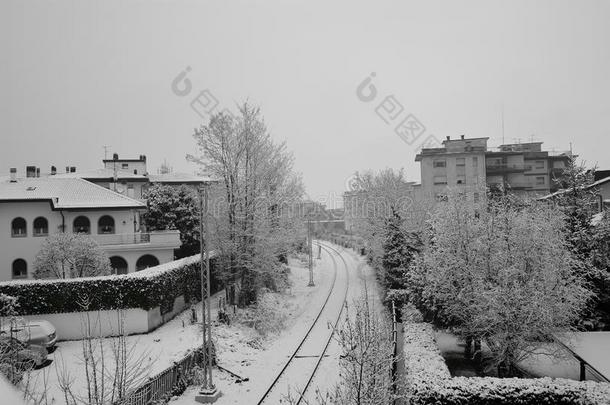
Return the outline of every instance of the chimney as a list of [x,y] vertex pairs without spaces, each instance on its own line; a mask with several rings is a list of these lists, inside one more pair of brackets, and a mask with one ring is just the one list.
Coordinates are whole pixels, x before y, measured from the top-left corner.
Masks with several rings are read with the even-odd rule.
[[51,175],[56,175],[57,173],[57,168],[55,166],[51,166]]
[[461,139],[464,140],[465,139],[465,135],[461,135]]
[[70,168],[70,173],[74,173],[76,172],[76,168],[77,167],[73,166],[71,167]]
[[446,140],[450,140],[451,139],[449,135],[448,137],[447,135]]
[[113,160],[119,160],[119,156],[118,153],[113,153]]
[[36,177],[36,167],[34,166],[26,166],[26,178],[31,178]]
[[17,182],[17,177],[16,179],[17,173],[17,169],[15,168],[10,168],[10,182],[13,183]]

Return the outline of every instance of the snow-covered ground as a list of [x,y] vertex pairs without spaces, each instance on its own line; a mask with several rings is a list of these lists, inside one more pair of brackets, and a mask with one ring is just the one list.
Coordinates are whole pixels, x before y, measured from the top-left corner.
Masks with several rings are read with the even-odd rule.
[[[177,316],[172,320],[153,331],[147,334],[127,336],[127,343],[129,347],[133,347],[133,361],[140,360],[138,365],[143,371],[143,378],[154,375],[171,366],[173,362],[181,359],[191,350],[201,345],[202,338],[200,324],[190,324],[190,309]],[[82,341],[64,341],[58,343],[56,351],[48,356],[53,362],[44,368],[34,371],[32,377],[36,384],[37,390],[41,392],[44,388],[42,384],[43,379],[47,378],[47,396],[49,400],[62,405],[65,401],[59,385],[59,380],[63,370],[67,371],[74,381],[72,385],[74,390],[82,396],[86,391],[86,380],[82,358]],[[212,314],[214,318],[218,308],[218,298],[224,296],[224,292],[219,292],[212,297]],[[111,347],[112,338],[103,339],[106,351]],[[198,319],[201,320],[201,305],[197,305]],[[110,355],[108,353],[104,358],[109,359]]]
[[[299,311],[295,312],[292,324],[288,324],[285,330],[277,336],[270,337],[261,350],[251,348],[247,342],[253,338],[251,329],[240,327],[223,327],[229,338],[233,333],[233,339],[222,339],[219,330],[219,356],[221,365],[242,376],[250,378],[248,382],[236,384],[234,379],[225,373],[216,371],[216,385],[224,394],[215,404],[221,405],[236,404],[252,404],[258,401],[301,340],[320,308],[332,281],[332,261],[328,254],[323,254],[322,260],[317,260],[314,278],[316,283],[315,292],[306,287],[308,279],[307,271],[293,271],[294,280],[301,278],[300,284],[295,282],[293,304],[300,302],[301,307]],[[379,291],[374,273],[370,267],[364,264],[364,259],[350,250],[331,245],[341,252],[347,263],[349,280],[348,305],[363,297],[365,282],[367,287],[370,301],[381,312],[381,305]],[[323,394],[339,383],[339,361],[340,347],[333,339],[328,349],[327,356],[323,360],[305,399],[312,399],[317,389]],[[190,387],[182,396],[171,401],[170,405],[194,405],[198,387]],[[345,272],[343,262],[339,258],[335,258],[338,272]],[[229,344],[230,354],[225,350]],[[310,293],[303,294],[302,289]],[[297,390],[292,390],[293,397]]]
[[[316,260],[314,272],[315,287],[308,287],[309,273],[304,263],[294,259],[290,261],[292,287],[285,294],[273,294],[279,312],[286,316],[285,327],[281,333],[264,337],[252,328],[236,322],[229,325],[215,323],[213,335],[220,365],[250,380],[237,384],[234,377],[218,369],[214,368],[214,383],[223,393],[217,404],[239,404],[254,403],[258,400],[294,350],[312,323],[327,295],[332,281],[333,265],[329,255],[325,253],[321,260]],[[134,357],[142,360],[139,365],[145,372],[145,376],[152,376],[169,367],[201,344],[200,324],[190,324],[190,311],[185,311],[173,320],[148,334],[129,336],[126,341],[134,347]],[[62,367],[69,372],[73,380],[73,386],[81,395],[85,394],[85,379],[82,361],[82,345],[80,341],[67,341],[58,343],[58,349],[49,357],[54,363],[33,373],[36,389],[40,391],[44,390],[43,379],[47,380],[46,387],[49,403],[64,404],[63,394],[58,384]],[[350,285],[348,303],[361,298],[366,281],[371,301],[381,308],[376,281],[372,270],[364,264],[364,260],[352,251],[332,245],[341,251],[348,265]],[[312,393],[317,388],[324,392],[339,382],[338,371],[340,349],[334,339],[312,384]],[[192,404],[199,387],[190,387],[182,396],[171,401],[172,405]],[[218,299],[222,292],[213,297],[212,315],[216,319]],[[337,271],[344,272],[343,263],[336,257]],[[197,319],[201,319],[201,309],[199,305]],[[111,339],[104,339],[109,347]]]
[[[348,305],[348,310],[353,303],[362,299],[366,291],[368,296],[369,304],[375,308],[380,316],[383,310],[380,291],[374,272],[366,263],[364,257],[357,254],[352,250],[343,248],[324,241],[341,253],[346,262],[349,269],[349,280],[350,286],[347,299]],[[341,353],[341,349],[338,343],[333,339],[327,351],[328,357],[324,358],[312,382],[313,389],[308,390],[305,399],[310,401],[314,399],[318,390],[323,397],[328,392],[333,390],[336,385],[340,383],[339,368],[339,356]],[[337,258],[337,264],[341,270],[343,265],[342,261]]]
[[[314,271],[315,287],[308,287],[309,277],[308,269],[291,263],[291,274],[292,288],[282,299],[282,305],[277,309],[289,315],[284,330],[278,335],[271,335],[263,340],[253,329],[236,324],[228,326],[224,325],[216,329],[216,346],[220,365],[243,377],[247,377],[249,381],[237,384],[232,376],[217,369],[214,370],[214,383],[224,394],[215,404],[249,404],[257,402],[296,347],[320,309],[332,282],[332,264],[328,256],[316,261]],[[190,387],[182,396],[171,401],[171,405],[195,404],[194,398],[198,391],[199,387]]]

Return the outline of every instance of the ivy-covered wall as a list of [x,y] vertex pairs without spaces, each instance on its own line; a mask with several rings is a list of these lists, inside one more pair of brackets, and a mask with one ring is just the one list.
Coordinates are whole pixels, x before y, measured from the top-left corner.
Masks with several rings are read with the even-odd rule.
[[[161,313],[170,312],[176,297],[183,295],[186,302],[200,300],[201,294],[199,255],[196,255],[130,274],[73,279],[7,281],[0,283],[0,293],[18,297],[19,315],[32,315],[117,309],[140,308],[147,311],[160,305]],[[220,286],[215,276],[216,270],[216,258],[210,258],[212,275],[211,284],[213,293],[219,290]]]

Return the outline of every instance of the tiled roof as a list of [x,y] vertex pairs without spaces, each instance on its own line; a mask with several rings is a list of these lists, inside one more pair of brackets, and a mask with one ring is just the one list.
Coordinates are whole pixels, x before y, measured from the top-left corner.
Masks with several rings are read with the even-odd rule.
[[[60,173],[52,176],[58,178],[81,178],[85,179],[94,180],[110,179],[114,177],[114,169],[109,169],[104,168],[100,169],[90,170],[85,171],[68,173]],[[148,181],[147,177],[142,174],[134,174],[133,171],[125,170],[120,170],[116,169],[117,179],[139,180],[144,181]]]
[[150,175],[149,174],[149,178],[152,183],[201,183],[210,182],[211,178],[208,176],[202,176],[184,173],[166,173],[168,174]]
[[133,199],[79,178],[59,178],[55,177],[19,179],[14,183],[5,177],[0,180],[0,201],[22,201],[26,200],[39,201],[49,201],[55,209],[80,209],[103,208],[129,208],[144,209],[146,205]]

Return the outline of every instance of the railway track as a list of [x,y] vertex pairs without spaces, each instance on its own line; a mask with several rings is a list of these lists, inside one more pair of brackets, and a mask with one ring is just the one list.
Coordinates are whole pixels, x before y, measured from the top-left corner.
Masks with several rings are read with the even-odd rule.
[[[288,392],[280,392],[282,388],[291,389],[290,383],[294,384],[298,381],[306,380],[305,385],[298,390],[297,404],[301,404],[308,389],[326,353],[335,330],[341,318],[347,297],[349,285],[349,276],[347,263],[339,251],[330,246],[319,242],[315,242],[323,250],[328,253],[333,263],[333,279],[327,295],[324,302],[306,333],[288,360],[260,399],[256,404],[276,404]],[[337,287],[337,263],[334,254],[342,260],[345,271],[345,281],[343,291],[335,291]],[[315,345],[315,340],[323,335],[322,348],[312,349],[310,345]],[[327,323],[329,316],[332,320],[332,328],[329,328]],[[340,300],[340,309],[336,309],[338,301]],[[328,306],[331,301],[336,306]],[[317,350],[316,354],[311,354],[313,350]]]

